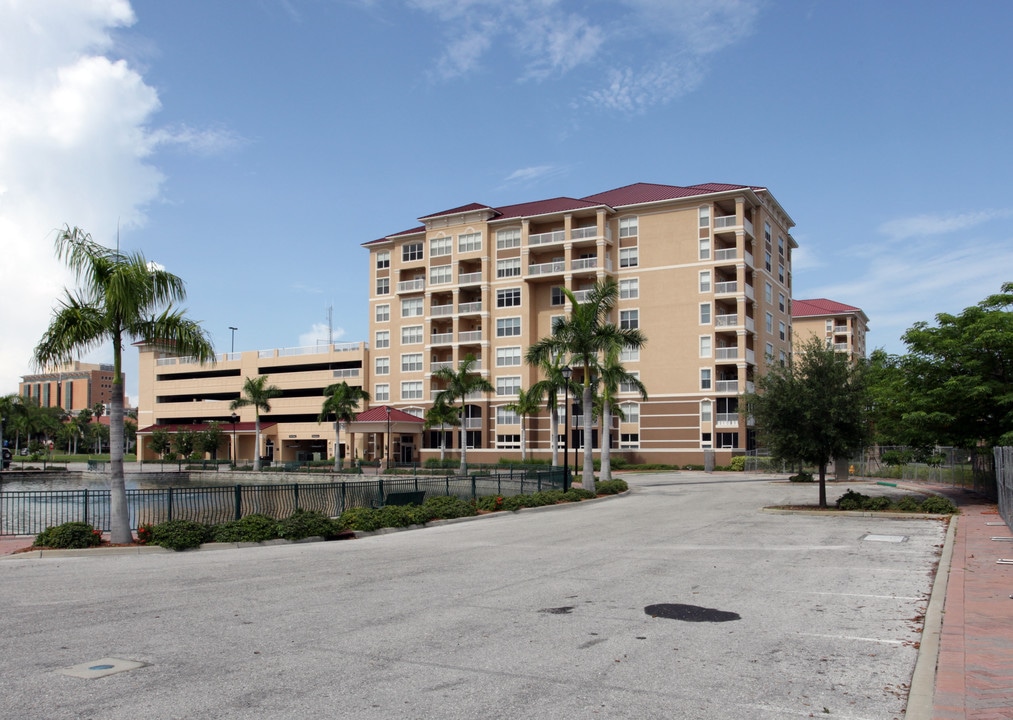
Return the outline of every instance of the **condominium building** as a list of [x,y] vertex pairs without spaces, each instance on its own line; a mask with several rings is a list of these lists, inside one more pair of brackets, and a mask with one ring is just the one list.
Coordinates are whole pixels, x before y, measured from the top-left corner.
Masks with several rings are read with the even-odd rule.
[[[622,362],[646,387],[650,398],[643,402],[632,387],[621,387],[618,402],[624,416],[608,432],[614,450],[634,462],[702,463],[705,450],[714,450],[721,465],[735,453],[753,448],[754,434],[747,417],[739,414],[739,400],[770,361],[784,361],[791,349],[791,253],[797,245],[789,233],[794,223],[766,187],[712,183],[685,187],[639,183],[581,198],[560,197],[501,207],[473,203],[421,217],[419,226],[363,244],[369,251],[371,345],[367,388],[374,399],[421,418],[442,387],[432,375],[441,368],[458,366],[468,355],[476,358],[476,370],[494,386],[494,393],[469,398],[465,413],[469,458],[479,462],[520,455],[520,418],[506,407],[540,379],[539,370],[523,362],[528,346],[550,334],[553,320],[570,312],[563,287],[582,300],[597,281],[610,277],[618,283],[620,299],[612,321],[623,327],[638,328],[648,337],[644,349],[624,352]],[[564,437],[551,438],[547,411],[527,421],[528,451],[536,457],[549,458],[553,441],[564,447]],[[601,442],[596,429],[584,428],[579,405],[572,407],[569,446]]]
[[95,364],[73,361],[42,372],[23,376],[18,389],[18,394],[23,397],[36,399],[41,407],[61,407],[72,414],[84,409],[90,409],[99,403],[105,405],[111,401],[114,369],[112,364]]
[[800,344],[810,337],[818,337],[839,352],[845,353],[853,361],[866,358],[866,336],[868,328],[868,317],[861,309],[842,303],[822,298],[794,300],[791,307],[792,322],[795,332],[796,341]]

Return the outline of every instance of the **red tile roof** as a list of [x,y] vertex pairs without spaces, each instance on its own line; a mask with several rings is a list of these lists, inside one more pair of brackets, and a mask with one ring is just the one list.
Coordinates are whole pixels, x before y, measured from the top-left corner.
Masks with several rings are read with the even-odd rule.
[[[387,413],[387,405],[371,408],[356,415],[356,422],[386,422],[388,418]],[[420,424],[425,423],[423,419],[405,412],[396,408],[390,407],[390,420],[393,422],[415,422]]]
[[498,208],[497,220],[519,217],[527,217],[564,212],[582,209],[599,207],[602,203],[566,197],[558,197],[550,199],[506,206]]
[[765,189],[750,186],[714,183],[709,183],[685,187],[645,183],[637,183],[585,197],[586,200],[615,207],[621,207],[722,192],[737,190],[761,190]]
[[864,312],[859,308],[823,298],[818,298],[814,299],[792,299],[792,317],[804,317],[858,313]]
[[433,218],[473,211],[482,210],[487,210],[494,211],[494,209],[486,205],[478,203],[471,203],[459,207],[430,214],[419,218],[420,221]]

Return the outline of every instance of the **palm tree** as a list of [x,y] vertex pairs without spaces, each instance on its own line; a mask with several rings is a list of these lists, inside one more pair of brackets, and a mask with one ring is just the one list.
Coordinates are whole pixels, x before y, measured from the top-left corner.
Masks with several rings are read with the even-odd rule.
[[342,422],[350,422],[355,419],[356,409],[361,401],[370,401],[370,395],[359,386],[349,386],[346,381],[331,385],[324,389],[323,393],[326,397],[317,422],[322,422],[333,414],[335,418],[334,428],[336,433],[334,468],[335,472],[340,471],[341,467],[340,448],[340,427]]
[[163,343],[177,353],[194,358],[202,364],[214,360],[214,350],[210,339],[198,323],[187,318],[183,310],[173,306],[187,297],[183,279],[147,261],[141,252],[125,253],[102,246],[81,229],[67,226],[56,238],[56,255],[65,261],[82,285],[74,294],[68,291],[55,310],[51,323],[34,351],[34,364],[41,368],[72,361],[74,354],[97,348],[107,341],[112,343],[113,365],[112,391],[109,405],[110,427],[110,539],[112,543],[125,544],[133,541],[127,504],[123,471],[124,431],[122,356],[124,344],[133,339],[148,343]]
[[255,414],[255,446],[253,471],[261,470],[260,452],[261,444],[261,428],[260,411],[271,412],[270,400],[281,395],[281,390],[276,386],[267,384],[268,376],[264,375],[253,378],[246,378],[242,390],[242,395],[231,402],[229,408],[233,411],[242,407],[253,406]]
[[541,406],[540,398],[536,394],[533,389],[526,391],[519,389],[516,401],[506,405],[506,409],[511,410],[519,416],[520,426],[521,459],[525,463],[527,459],[526,424],[526,418],[531,415],[537,414]]
[[[564,366],[562,355],[545,356],[539,364],[539,368],[546,378],[535,383],[530,390],[539,403],[544,396],[546,400],[546,407],[550,415],[550,427],[552,458],[551,462],[554,467],[560,466],[558,454],[559,400],[560,388],[567,388],[570,384],[561,371]],[[563,464],[567,461],[564,457]],[[568,395],[564,391],[564,396]],[[568,432],[568,428],[563,431]]]
[[[619,328],[609,318],[618,301],[618,284],[612,277],[597,281],[584,303],[577,301],[572,291],[562,288],[571,305],[570,317],[555,319],[550,337],[542,338],[530,347],[526,356],[529,363],[538,365],[554,355],[569,355],[582,370],[582,411],[584,427],[588,428],[592,407],[592,392],[601,354],[611,347],[640,348],[646,343],[646,336],[637,328]],[[594,480],[592,442],[585,442],[582,476],[582,487],[594,492]]]
[[[460,361],[458,371],[448,367],[443,367],[432,374],[433,379],[447,383],[445,389],[438,392],[435,400],[451,406],[460,397],[463,412],[468,395],[475,392],[490,393],[494,391],[493,386],[484,378],[473,369],[477,361],[474,355],[469,354]],[[467,423],[462,421],[460,433],[461,447],[461,458],[460,473],[467,473],[467,464],[466,457],[467,445],[466,441]]]
[[445,427],[448,425],[454,427],[460,425],[460,410],[448,404],[445,400],[435,400],[433,405],[425,412],[425,429],[430,429],[438,426],[440,429],[440,455],[441,465],[445,457],[446,438]]
[[605,351],[601,372],[601,403],[602,435],[600,477],[603,482],[611,481],[610,446],[610,435],[612,416],[617,415],[621,421],[625,417],[620,408],[614,407],[615,396],[623,384],[630,386],[638,393],[644,402],[648,399],[646,388],[636,375],[629,372],[620,361],[621,347],[611,347]]

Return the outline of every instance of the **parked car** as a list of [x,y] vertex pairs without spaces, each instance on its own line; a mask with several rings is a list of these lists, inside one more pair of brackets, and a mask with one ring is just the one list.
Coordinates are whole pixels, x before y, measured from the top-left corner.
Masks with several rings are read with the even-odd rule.
[[2,450],[2,469],[5,470],[9,468],[11,463],[12,457],[12,451],[8,448],[4,447]]

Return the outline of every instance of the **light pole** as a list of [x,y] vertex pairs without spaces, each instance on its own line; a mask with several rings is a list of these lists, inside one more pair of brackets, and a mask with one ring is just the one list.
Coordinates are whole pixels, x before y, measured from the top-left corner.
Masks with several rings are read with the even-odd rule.
[[570,471],[568,455],[569,448],[568,444],[569,432],[569,404],[568,395],[569,385],[572,374],[572,369],[567,365],[561,369],[561,373],[564,380],[564,481],[564,492],[569,491],[569,479]]
[[390,459],[391,445],[391,418],[390,420],[391,409],[389,405],[385,406],[387,422],[386,445],[387,445],[386,452],[386,464],[388,469],[390,469],[391,457]]
[[232,446],[233,456],[233,467],[238,467],[238,449],[236,443],[236,425],[239,419],[238,415],[234,411],[231,416],[233,441]]
[[235,332],[239,329],[230,325],[228,329],[231,331],[231,348],[230,355],[234,353],[234,342]]

